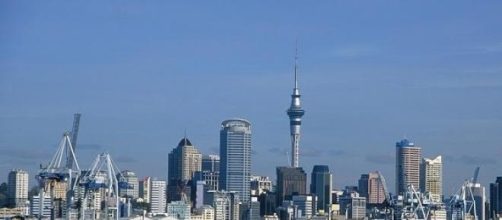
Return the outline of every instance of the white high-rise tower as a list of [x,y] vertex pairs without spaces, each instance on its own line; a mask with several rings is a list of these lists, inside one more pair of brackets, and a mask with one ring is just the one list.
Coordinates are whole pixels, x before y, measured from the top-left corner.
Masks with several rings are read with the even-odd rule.
[[305,112],[301,107],[300,99],[300,95],[298,86],[297,71],[297,56],[295,56],[294,81],[294,86],[290,108],[287,111],[290,121],[291,148],[292,147],[291,159],[292,157],[291,164],[292,167],[299,167],[299,144],[300,138],[301,118]]

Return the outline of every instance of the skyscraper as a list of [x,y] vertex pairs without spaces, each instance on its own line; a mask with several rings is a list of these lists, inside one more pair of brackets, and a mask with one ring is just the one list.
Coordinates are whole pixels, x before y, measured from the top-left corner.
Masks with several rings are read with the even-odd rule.
[[[319,210],[323,210],[327,212],[332,203],[331,199],[332,183],[332,176],[327,165],[315,165],[312,172],[311,176],[311,180],[310,193],[317,195],[317,207]],[[318,210],[313,210],[316,211]]]
[[184,137],[178,144],[178,146],[171,151],[168,156],[168,161],[169,165],[168,170],[168,202],[172,201],[181,200],[183,194],[188,195],[187,182],[192,179],[194,173],[201,170],[202,159],[202,155],[192,144],[188,138]]
[[502,176],[498,176],[500,177],[497,177],[495,183],[491,183],[490,186],[490,212],[489,216],[494,219],[496,219],[495,218],[497,214],[501,216],[502,216]]
[[297,58],[295,55],[294,81],[294,86],[290,108],[287,111],[290,121],[291,149],[292,147],[291,158],[291,167],[299,167],[299,147],[300,137],[301,119],[305,112],[301,107],[300,94],[298,86],[297,73],[297,66],[296,62]]
[[359,180],[359,185],[358,190],[360,194],[361,197],[365,197],[368,204],[382,204],[385,199],[385,192],[383,184],[385,184],[380,180],[383,178],[379,172],[371,172],[368,174],[362,174],[360,179]]
[[408,185],[412,185],[417,191],[419,189],[420,177],[421,148],[406,139],[404,139],[396,143],[396,193],[401,194],[405,191]]
[[220,155],[221,159],[220,164],[220,182],[219,186],[222,190],[238,192],[240,198],[243,203],[248,203],[250,198],[250,183],[251,161],[251,125],[249,121],[242,119],[230,119],[222,122],[222,126],[220,132]]
[[276,167],[277,179],[277,184],[276,189],[277,195],[277,203],[278,205],[282,204],[283,200],[288,199],[290,200],[293,194],[306,195],[306,174],[302,167]]
[[16,207],[20,207],[25,205],[27,200],[28,200],[28,173],[25,171],[20,169],[16,169],[11,171],[10,170],[8,177],[8,186],[7,190],[8,202],[11,205]]
[[423,158],[421,166],[420,181],[420,190],[425,193],[426,192],[430,193],[430,198],[435,202],[441,202],[442,190],[442,157],[438,156],[433,159]]

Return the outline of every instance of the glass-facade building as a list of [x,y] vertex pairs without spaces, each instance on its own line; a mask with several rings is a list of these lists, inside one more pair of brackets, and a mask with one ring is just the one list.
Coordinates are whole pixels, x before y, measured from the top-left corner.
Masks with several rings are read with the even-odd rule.
[[230,119],[222,122],[222,126],[220,132],[220,183],[219,185],[220,189],[232,192],[237,192],[243,203],[248,203],[250,199],[250,183],[251,161],[251,125],[249,121],[242,119]]
[[[315,165],[312,172],[311,177],[311,182],[310,193],[317,195],[317,208],[322,210],[327,211],[331,205],[332,201],[331,202],[332,180],[332,176],[327,165]],[[313,210],[316,211],[318,210]]]

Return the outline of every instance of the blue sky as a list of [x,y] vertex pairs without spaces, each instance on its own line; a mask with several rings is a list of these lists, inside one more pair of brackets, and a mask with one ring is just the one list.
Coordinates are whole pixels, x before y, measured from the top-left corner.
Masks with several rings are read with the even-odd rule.
[[81,167],[87,167],[96,154],[103,151],[110,152],[122,169],[130,169],[142,176],[167,177],[167,155],[183,136],[185,128],[190,140],[204,153],[218,153],[220,121],[234,117],[246,118],[253,123],[253,173],[275,177],[275,166],[286,165],[290,140],[286,111],[290,101],[295,45],[298,40],[300,86],[305,111],[300,163],[310,174],[313,164],[328,164],[333,172],[336,188],[356,184],[361,173],[379,170],[386,176],[390,190],[394,188],[394,164],[395,142],[406,136],[423,148],[424,157],[444,156],[444,186],[446,194],[452,192],[467,178],[471,176],[476,166],[481,166],[480,179],[485,185],[501,175],[502,135],[502,55],[501,2],[495,1],[318,1],[314,2],[290,1],[261,1],[233,3],[222,1],[203,1],[191,4],[180,1],[1,1],[0,7],[0,181],[5,181],[11,168],[24,168],[34,174],[40,163],[48,163],[63,131],[70,129],[74,112],[82,112],[78,154]]

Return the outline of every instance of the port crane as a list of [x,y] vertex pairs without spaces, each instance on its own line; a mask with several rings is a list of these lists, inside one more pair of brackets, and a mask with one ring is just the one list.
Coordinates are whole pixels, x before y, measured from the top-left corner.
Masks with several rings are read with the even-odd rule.
[[[119,189],[130,188],[132,187],[126,182],[121,180],[124,179],[118,168],[108,153],[101,153],[96,157],[89,170],[85,171],[80,180],[79,184],[84,190],[83,197],[80,203],[82,212],[80,216],[81,219],[92,219],[101,218],[108,219],[111,217],[118,220],[120,216],[119,195]],[[103,209],[104,213],[101,212]]]
[[[66,217],[69,218],[74,198],[73,199],[73,194],[76,184],[81,172],[75,153],[73,150],[69,132],[64,132],[60,141],[56,152],[49,164],[44,167],[41,164],[40,170],[36,178],[40,187],[39,194],[40,203],[39,208],[39,219],[43,218],[43,207],[45,196],[48,189],[51,200],[51,211],[50,218],[55,219],[54,206],[54,188],[55,184],[64,182],[67,184],[65,189],[66,193]],[[71,161],[72,166],[69,165],[69,161]],[[66,163],[62,162],[66,160]]]

